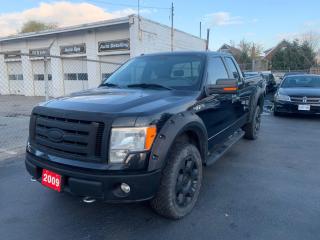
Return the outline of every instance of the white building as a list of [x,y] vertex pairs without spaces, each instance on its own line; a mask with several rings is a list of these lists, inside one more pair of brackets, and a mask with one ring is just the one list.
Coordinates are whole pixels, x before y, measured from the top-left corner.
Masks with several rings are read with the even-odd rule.
[[[60,57],[49,57],[47,61],[47,70],[50,95],[55,97],[64,95],[75,91],[98,86],[106,75],[115,70],[119,66],[108,62],[122,63],[131,57],[137,56],[143,53],[151,53],[171,50],[171,28],[153,21],[143,18],[138,18],[135,14],[127,17],[70,27],[16,35],[0,38],[0,83],[0,94],[17,94],[29,96],[44,96],[44,59],[42,55],[47,51],[53,56],[62,56]],[[175,29],[173,36],[173,50],[205,50],[206,41],[197,37]],[[22,55],[31,53],[33,56]],[[50,45],[50,50],[47,50]]]

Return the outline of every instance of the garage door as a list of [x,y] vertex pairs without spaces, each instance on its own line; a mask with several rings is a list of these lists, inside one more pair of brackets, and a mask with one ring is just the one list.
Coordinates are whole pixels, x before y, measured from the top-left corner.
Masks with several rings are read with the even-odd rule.
[[22,65],[21,61],[17,61],[15,62],[7,62],[7,69],[9,85],[9,90],[10,94],[19,95],[23,95],[24,93],[24,83],[23,78]]
[[[45,90],[44,71],[44,61],[42,60],[33,60],[32,63],[32,70],[34,86],[34,92],[35,96],[45,96]],[[48,90],[49,96],[53,96],[52,76],[51,67],[51,62],[49,59],[47,62],[48,83]]]
[[65,94],[70,94],[70,93],[79,91],[84,90],[88,88],[88,82],[87,65],[86,58],[73,58],[71,59],[64,59],[62,60],[64,81]]
[[100,67],[100,73],[101,81],[102,81],[106,78],[120,66],[121,65],[117,65],[108,63],[104,63],[102,62],[122,63],[126,62],[130,57],[129,55],[115,55],[113,56],[100,56],[100,62],[101,60]]

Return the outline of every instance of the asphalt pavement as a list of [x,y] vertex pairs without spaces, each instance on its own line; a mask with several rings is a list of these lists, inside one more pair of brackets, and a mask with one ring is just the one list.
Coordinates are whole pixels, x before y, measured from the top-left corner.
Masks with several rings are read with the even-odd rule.
[[86,204],[79,198],[55,192],[31,181],[25,169],[23,155],[0,162],[0,239],[9,240],[66,239],[70,240],[101,239],[135,239],[139,240],[148,239],[156,240],[165,239],[216,239],[291,240],[319,240],[320,232],[320,117],[275,117],[267,112],[263,116],[262,128],[259,139],[255,141],[242,140],[230,149],[225,156],[204,171],[203,185],[197,205],[191,214],[179,221],[168,220],[158,216],[149,208],[148,203],[126,204],[109,204],[101,202]]
[[40,102],[44,101],[44,97],[31,97],[12,95],[0,95],[0,136],[1,134],[0,143],[0,160],[13,156],[24,151],[28,136],[29,120],[30,115],[32,108]]

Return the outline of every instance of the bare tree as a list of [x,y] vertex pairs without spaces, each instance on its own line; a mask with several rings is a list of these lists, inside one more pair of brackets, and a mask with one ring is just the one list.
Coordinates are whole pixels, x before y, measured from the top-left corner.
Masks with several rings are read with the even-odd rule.
[[234,40],[230,40],[229,43],[230,46],[232,47],[236,47],[236,45]]
[[320,33],[314,32],[315,31],[312,31],[302,34],[301,38],[302,42],[307,42],[313,51],[317,52],[319,50],[320,44]]
[[251,53],[252,43],[244,39],[240,41],[239,45],[239,49],[240,49],[242,53],[249,55],[247,56],[251,55]]
[[247,55],[254,59],[258,57],[262,54],[263,50],[263,46],[260,43],[250,42],[244,39],[242,40],[241,40],[238,46],[242,53]]

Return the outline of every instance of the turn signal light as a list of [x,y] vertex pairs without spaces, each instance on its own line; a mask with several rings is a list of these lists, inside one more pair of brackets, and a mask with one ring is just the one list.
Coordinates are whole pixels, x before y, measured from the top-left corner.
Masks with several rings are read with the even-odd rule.
[[236,87],[226,87],[222,89],[225,91],[236,91],[239,89]]
[[148,150],[150,149],[156,136],[157,132],[156,126],[151,126],[147,128],[146,132],[145,149]]

